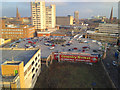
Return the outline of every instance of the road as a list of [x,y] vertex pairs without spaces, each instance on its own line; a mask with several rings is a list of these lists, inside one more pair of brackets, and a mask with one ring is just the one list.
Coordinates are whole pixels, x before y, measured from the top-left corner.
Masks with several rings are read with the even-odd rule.
[[[106,57],[103,61],[104,64],[113,82],[118,89],[119,90],[120,90],[120,83],[118,77],[119,75],[120,77],[119,73],[120,74],[118,71],[118,67],[117,66],[113,66],[112,63],[113,60],[117,61],[119,59],[116,59],[114,55],[115,55],[115,52],[117,48],[113,47],[110,47],[110,50],[107,50]],[[108,64],[109,64],[109,65],[108,66]]]

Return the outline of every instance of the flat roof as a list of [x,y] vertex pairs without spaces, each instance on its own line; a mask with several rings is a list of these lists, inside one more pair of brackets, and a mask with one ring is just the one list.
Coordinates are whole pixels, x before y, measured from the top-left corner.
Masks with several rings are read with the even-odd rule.
[[[6,61],[12,61],[13,58],[15,62],[16,61],[23,61],[24,63],[24,67],[27,63],[34,55],[38,50],[14,50],[10,49],[12,50],[0,50],[1,54],[2,54],[2,58],[0,59],[2,59],[2,63],[1,64],[5,62]],[[11,65],[13,64],[8,62],[7,64]],[[14,65],[16,64],[14,63],[13,63]],[[18,65],[18,64],[17,63],[17,65]]]

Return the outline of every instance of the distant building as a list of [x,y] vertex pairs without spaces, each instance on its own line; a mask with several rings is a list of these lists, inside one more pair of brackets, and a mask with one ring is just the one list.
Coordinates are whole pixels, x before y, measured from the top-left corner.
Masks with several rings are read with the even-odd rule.
[[118,18],[120,21],[120,0],[118,3]]
[[93,16],[90,18],[95,19],[106,19],[106,16],[101,16],[97,15],[99,16]]
[[20,88],[33,88],[41,71],[41,50],[39,49],[30,49],[18,48],[14,49],[16,50],[12,49],[7,49],[3,50],[1,48],[0,52],[2,50],[2,61],[5,63],[1,63],[1,69],[0,67],[1,72],[0,77],[1,75],[2,79],[0,82],[0,86],[3,88],[11,89]]
[[74,13],[74,17],[75,23],[79,23],[79,11],[75,11]]
[[113,8],[112,6],[110,17],[110,21],[114,20],[113,19]]
[[16,18],[16,19],[20,19],[21,17],[20,16],[20,12],[19,14],[18,9],[17,7]]
[[1,32],[2,38],[6,39],[10,38],[8,39],[13,39],[26,38],[34,37],[35,29],[35,27],[31,25],[18,25],[10,24],[6,24],[2,27]]
[[37,37],[46,36],[50,36],[52,34],[49,32],[43,32],[37,31]]
[[45,31],[46,27],[47,29],[50,28],[55,28],[55,24],[57,23],[55,23],[56,19],[55,21],[56,17],[55,19],[56,15],[56,9],[55,5],[51,5],[50,7],[45,7],[45,1],[41,1],[35,0],[35,2],[32,2],[31,5],[32,19],[32,23],[35,27],[36,31],[37,30]]
[[59,25],[64,25],[65,26],[69,25],[73,25],[73,16],[65,16],[67,17],[63,16],[57,16],[56,19],[56,24]]
[[119,32],[118,28],[118,24],[101,24],[100,22],[98,29],[99,27],[99,32],[104,33],[114,34],[118,34]]

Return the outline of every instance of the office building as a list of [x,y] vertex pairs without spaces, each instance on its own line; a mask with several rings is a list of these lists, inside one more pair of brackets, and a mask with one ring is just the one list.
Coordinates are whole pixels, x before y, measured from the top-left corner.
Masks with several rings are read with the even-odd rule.
[[12,89],[17,88],[33,88],[41,71],[41,51],[42,50],[33,48],[31,49],[27,49],[21,48],[11,49],[7,48],[5,49],[1,49],[2,53],[2,59],[3,63],[1,65],[1,70],[2,82],[0,83],[3,89],[4,88]]
[[66,16],[57,16],[56,19],[56,24],[58,25],[62,25],[66,26],[69,25],[73,25],[73,16],[67,15],[69,16],[64,17]]
[[29,38],[34,37],[35,29],[35,27],[31,25],[19,25],[9,24],[5,24],[0,31],[1,31],[2,38],[6,39],[10,38],[8,39],[14,39],[25,38]]
[[50,28],[55,28],[55,27],[56,21],[55,23],[56,19],[55,16],[56,18],[56,9],[55,5],[51,5],[50,7],[45,7],[45,1],[41,1],[37,0],[36,1],[31,3],[31,7],[32,17],[32,23],[35,27],[36,30],[44,31]]
[[118,34],[119,32],[118,28],[118,24],[104,24],[100,23],[98,27],[99,28],[99,32],[102,33],[114,34]]

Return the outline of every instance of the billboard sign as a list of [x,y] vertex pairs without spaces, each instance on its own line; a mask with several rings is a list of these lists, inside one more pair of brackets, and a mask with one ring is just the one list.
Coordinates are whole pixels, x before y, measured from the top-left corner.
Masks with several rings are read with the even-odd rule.
[[91,56],[79,55],[71,55],[67,54],[69,55],[60,54],[59,57],[61,61],[68,61],[81,62],[97,62],[98,60],[98,56],[94,56],[90,55]]

